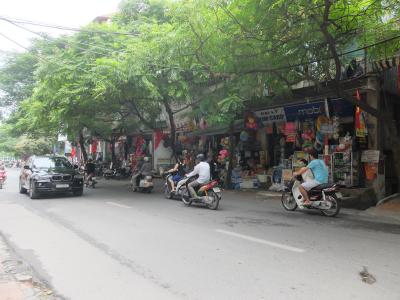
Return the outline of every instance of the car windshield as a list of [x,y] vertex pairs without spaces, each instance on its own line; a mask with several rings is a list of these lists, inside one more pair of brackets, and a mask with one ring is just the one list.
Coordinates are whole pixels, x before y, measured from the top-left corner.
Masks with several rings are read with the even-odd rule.
[[61,168],[72,168],[72,165],[67,159],[58,157],[51,158],[49,157],[41,157],[35,159],[33,165],[34,168],[42,169]]

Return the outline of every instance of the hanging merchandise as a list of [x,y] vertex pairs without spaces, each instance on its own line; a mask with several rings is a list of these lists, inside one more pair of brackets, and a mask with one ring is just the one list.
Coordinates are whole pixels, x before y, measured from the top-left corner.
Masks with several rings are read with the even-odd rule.
[[[356,108],[355,117],[356,137],[358,137],[365,138],[368,134],[366,124],[366,116],[362,109],[358,106]],[[355,97],[358,102],[362,101],[361,100],[361,96],[358,89],[357,88]]]
[[218,157],[218,161],[219,163],[223,163],[227,162],[229,157],[229,153],[226,149],[220,151]]
[[245,128],[248,129],[253,130],[257,130],[259,128],[258,121],[258,120],[254,113],[250,112],[246,114],[245,119]]
[[328,128],[330,123],[330,122],[329,118],[325,115],[321,115],[317,118],[316,125],[316,135],[315,140],[314,147],[317,151],[321,151],[323,149],[324,141],[324,134],[329,132],[326,131],[333,132]]
[[73,157],[73,159],[76,155],[76,148],[74,147],[72,147],[71,152],[71,157]]
[[136,142],[136,153],[135,151],[136,156],[142,156],[144,155],[144,151],[146,148],[145,140],[144,140],[142,136],[138,136]]
[[246,131],[242,131],[240,134],[240,140],[244,142],[247,141],[248,141],[249,137],[249,135]]
[[97,140],[94,139],[91,144],[91,153],[96,153],[97,151]]
[[312,128],[312,124],[309,122],[304,122],[303,125],[303,132],[301,136],[303,141],[302,148],[303,151],[308,151],[312,149],[313,147],[313,141],[315,137],[315,136],[314,132]]
[[[155,141],[154,146],[155,151],[159,146],[162,140],[165,140],[165,136],[166,137],[164,133],[160,130],[156,130],[155,132],[154,141]],[[165,142],[164,145],[165,147]]]
[[229,137],[225,137],[221,139],[220,144],[224,149],[228,149],[229,148],[230,140],[229,142]]
[[204,117],[203,117],[200,119],[199,126],[201,130],[205,130],[207,127],[207,123]]
[[286,124],[285,122],[284,133],[286,136],[286,142],[294,143],[296,139],[296,123],[294,122],[287,122]]
[[376,163],[364,163],[364,167],[366,176],[366,179],[369,181],[374,181],[372,180],[376,179],[377,175],[378,164]]
[[332,118],[333,134],[333,139],[338,140],[339,138],[339,117],[335,116]]

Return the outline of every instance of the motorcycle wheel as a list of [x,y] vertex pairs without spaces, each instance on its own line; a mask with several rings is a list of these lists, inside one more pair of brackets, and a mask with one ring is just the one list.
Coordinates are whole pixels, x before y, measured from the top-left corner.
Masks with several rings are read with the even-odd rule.
[[340,202],[335,195],[326,195],[326,201],[332,202],[331,203],[331,208],[326,210],[320,210],[322,214],[328,217],[333,217],[337,215],[340,211],[341,206],[340,203]]
[[188,206],[191,205],[192,201],[189,200],[190,198],[189,192],[186,187],[187,186],[182,186],[184,187],[181,187],[180,191],[181,199],[184,204]]
[[218,208],[220,199],[216,193],[212,190],[208,191],[208,197],[212,197],[214,198],[213,202],[207,205],[209,209],[213,210],[217,210]]
[[289,211],[293,211],[297,209],[297,204],[292,194],[292,193],[286,191],[282,193],[281,202],[285,210]]
[[164,190],[164,194],[166,199],[172,199],[172,194],[168,185],[165,185]]

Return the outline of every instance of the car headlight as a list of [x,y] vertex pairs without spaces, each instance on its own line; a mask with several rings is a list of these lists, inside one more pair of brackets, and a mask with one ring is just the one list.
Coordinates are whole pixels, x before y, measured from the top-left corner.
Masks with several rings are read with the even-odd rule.
[[36,179],[36,180],[41,181],[49,181],[51,180],[51,176],[49,175],[41,175],[42,176],[38,176]]

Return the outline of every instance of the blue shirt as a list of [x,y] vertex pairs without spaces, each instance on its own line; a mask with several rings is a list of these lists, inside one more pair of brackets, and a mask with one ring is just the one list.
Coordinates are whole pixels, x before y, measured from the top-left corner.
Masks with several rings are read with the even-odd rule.
[[308,168],[313,172],[314,178],[314,179],[322,184],[327,183],[328,183],[328,177],[329,175],[328,170],[323,160],[318,159],[314,159],[308,164],[307,168]]

